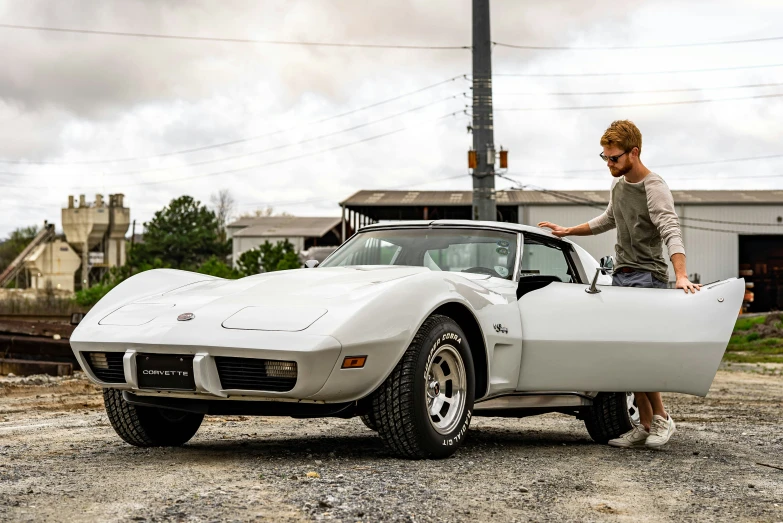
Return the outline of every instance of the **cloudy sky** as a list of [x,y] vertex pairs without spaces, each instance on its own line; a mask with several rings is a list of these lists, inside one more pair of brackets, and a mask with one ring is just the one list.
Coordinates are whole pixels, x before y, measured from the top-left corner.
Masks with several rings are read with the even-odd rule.
[[[206,202],[218,189],[229,189],[237,201],[237,213],[270,206],[297,215],[339,215],[338,202],[360,189],[470,189],[465,158],[472,141],[467,130],[471,59],[470,50],[313,46],[150,38],[0,27],[0,48],[4,51],[0,71],[0,239],[19,226],[59,220],[68,195],[123,192],[134,219],[143,222],[174,197],[187,194]],[[561,48],[533,50],[496,46],[493,53],[496,144],[510,150],[509,176],[550,189],[604,189],[611,183],[598,156],[600,134],[613,119],[631,118],[644,133],[643,161],[667,180],[672,189],[783,189],[783,3],[777,0],[632,2],[565,0],[492,0],[492,40],[506,44]],[[247,0],[122,0],[0,0],[0,24],[95,31],[281,41],[447,47],[471,46],[470,0]],[[715,45],[678,45],[756,39],[764,41]],[[498,179],[498,189],[512,184]]]

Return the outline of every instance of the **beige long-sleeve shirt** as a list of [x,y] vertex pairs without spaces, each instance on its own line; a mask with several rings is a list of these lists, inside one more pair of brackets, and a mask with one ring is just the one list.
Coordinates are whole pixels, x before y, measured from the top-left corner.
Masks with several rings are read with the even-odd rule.
[[670,189],[658,174],[651,172],[639,183],[628,183],[623,176],[617,180],[612,187],[609,205],[604,213],[587,222],[593,234],[599,234],[617,228],[616,259],[615,268],[627,267],[650,272],[661,281],[668,282],[668,267],[662,255],[662,247],[665,242],[669,258],[677,253],[685,254],[679,222]]

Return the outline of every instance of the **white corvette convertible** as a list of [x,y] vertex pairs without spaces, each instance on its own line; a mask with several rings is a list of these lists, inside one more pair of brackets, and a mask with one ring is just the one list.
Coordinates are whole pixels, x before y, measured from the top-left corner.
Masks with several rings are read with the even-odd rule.
[[635,415],[632,390],[670,391],[706,396],[730,337],[745,289],[744,280],[732,279],[705,285],[696,296],[673,290],[610,287],[609,264],[600,265],[581,247],[538,228],[506,223],[439,220],[365,226],[318,267],[262,274],[233,281],[176,270],[154,270],[135,275],[111,291],[81,321],[70,339],[74,353],[91,380],[104,388],[105,407],[114,430],[128,443],[140,446],[181,445],[194,436],[206,414],[360,417],[399,457],[440,458],[453,454],[462,443],[473,415],[518,417],[554,411],[572,414],[583,420],[592,439],[603,443],[631,428]]

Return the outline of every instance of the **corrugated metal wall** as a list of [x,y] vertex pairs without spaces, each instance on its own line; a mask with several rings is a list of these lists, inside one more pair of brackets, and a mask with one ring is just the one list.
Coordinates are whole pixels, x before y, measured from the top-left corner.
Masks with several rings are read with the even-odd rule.
[[[699,273],[702,284],[737,276],[739,268],[739,234],[779,234],[783,243],[783,205],[754,205],[750,201],[748,205],[718,205],[712,206],[683,204],[676,207],[680,216],[687,257],[688,274]],[[526,205],[519,208],[520,223],[536,226],[540,221],[549,221],[564,226],[579,225],[600,214],[600,209],[580,206],[540,206]],[[608,254],[614,254],[615,233],[611,231],[597,236],[571,238],[597,259]],[[674,280],[674,273],[670,266],[670,280]],[[768,226],[748,225],[752,224],[773,224]],[[733,224],[724,222],[743,222],[743,224]],[[701,229],[715,229],[710,231]]]

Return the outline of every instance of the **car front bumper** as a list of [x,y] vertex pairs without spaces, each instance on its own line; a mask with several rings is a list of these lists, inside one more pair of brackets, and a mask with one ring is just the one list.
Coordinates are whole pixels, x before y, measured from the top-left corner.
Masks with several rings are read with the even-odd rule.
[[[341,345],[334,337],[322,336],[293,335],[286,333],[267,333],[262,342],[258,341],[254,346],[202,346],[187,343],[167,344],[125,343],[72,341],[71,345],[81,366],[91,381],[103,387],[132,391],[139,395],[164,395],[170,397],[243,399],[256,400],[264,398],[286,401],[303,401],[321,390],[335,367],[342,349]],[[216,357],[244,358],[291,362],[296,362],[296,382],[290,390],[283,392],[263,390],[249,390],[225,388],[221,383]],[[195,390],[177,390],[146,388],[140,387],[137,361],[140,354],[182,355],[192,359]],[[103,382],[88,361],[89,352],[122,354],[122,369],[123,381]]]

